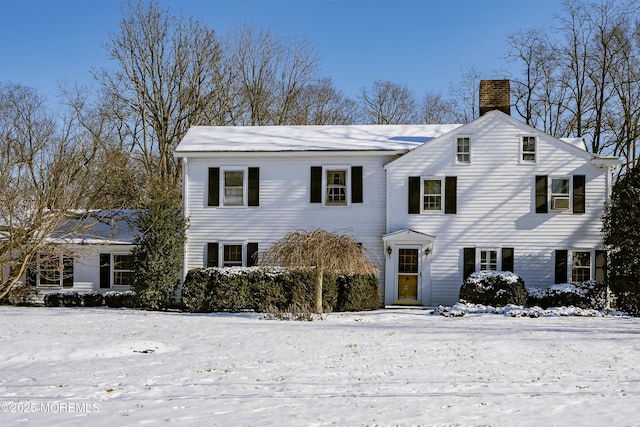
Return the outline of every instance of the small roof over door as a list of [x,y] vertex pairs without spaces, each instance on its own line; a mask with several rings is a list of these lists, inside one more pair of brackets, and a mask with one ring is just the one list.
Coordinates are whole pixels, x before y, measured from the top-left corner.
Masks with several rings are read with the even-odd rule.
[[419,232],[409,229],[404,229],[391,233],[389,233],[383,236],[383,242],[396,242],[411,243],[422,244],[432,242],[437,238],[431,235]]

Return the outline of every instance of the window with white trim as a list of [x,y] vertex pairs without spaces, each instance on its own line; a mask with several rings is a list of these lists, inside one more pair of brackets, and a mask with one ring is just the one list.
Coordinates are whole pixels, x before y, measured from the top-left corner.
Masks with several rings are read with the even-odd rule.
[[223,244],[223,267],[243,266],[243,244]]
[[245,181],[246,174],[244,169],[235,170],[229,169],[225,169],[223,172],[223,206],[244,206],[246,182]]
[[347,206],[347,169],[327,169],[326,172],[326,191],[325,189],[326,200],[325,204],[328,206]]
[[521,136],[521,151],[522,155],[521,160],[524,162],[536,163],[536,136]]
[[570,197],[571,181],[569,177],[559,177],[553,178],[550,179],[550,188],[551,210],[560,211],[570,211]]
[[444,192],[443,180],[440,178],[422,178],[422,193],[423,197],[422,210],[426,212],[442,212]]
[[481,271],[487,270],[498,271],[498,251],[495,249],[480,249],[480,262],[479,266]]
[[114,253],[112,256],[112,282],[113,286],[133,286],[133,255],[122,253],[123,254]]
[[462,164],[466,164],[470,163],[470,137],[457,137],[456,162]]
[[73,258],[62,255],[63,254],[39,254],[37,266],[32,273],[27,273],[33,275],[31,283],[41,287],[69,287],[73,286],[73,274],[74,262]]
[[573,251],[571,258],[571,282],[582,282],[587,281],[591,279],[591,251]]

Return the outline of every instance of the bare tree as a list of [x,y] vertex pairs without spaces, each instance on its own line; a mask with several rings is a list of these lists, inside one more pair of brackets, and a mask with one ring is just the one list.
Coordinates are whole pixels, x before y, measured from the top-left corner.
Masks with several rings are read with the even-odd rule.
[[180,168],[173,156],[173,149],[191,126],[203,123],[204,118],[212,115],[211,109],[216,103],[221,74],[220,65],[220,45],[213,31],[197,20],[171,16],[168,10],[161,10],[157,3],[139,1],[134,5],[130,3],[121,21],[119,32],[110,35],[110,41],[104,46],[109,56],[116,61],[118,67],[113,70],[104,69],[93,75],[103,90],[104,95],[120,112],[120,118],[129,122],[127,136],[140,154],[147,175],[177,185],[181,177]]
[[362,112],[363,122],[369,124],[408,124],[416,122],[417,110],[417,104],[414,96],[412,92],[408,87],[388,81],[382,81],[378,80],[373,83],[371,89],[362,88],[360,94],[360,99],[362,106]]
[[42,253],[50,253],[52,248],[63,251],[58,243],[68,237],[82,232],[85,227],[89,226],[87,208],[91,206],[94,193],[92,189],[93,179],[91,165],[97,153],[97,147],[85,133],[78,130],[77,121],[69,119],[56,120],[46,108],[45,99],[33,90],[19,85],[1,85],[0,90],[0,260],[3,272],[0,282],[0,298],[6,295],[19,281],[30,267],[34,267],[38,261],[44,261]]
[[363,247],[350,236],[331,233],[321,229],[299,230],[289,233],[282,239],[274,243],[271,247],[263,256],[260,264],[270,266],[281,266],[313,270],[315,274],[315,310],[317,314],[322,314],[323,310],[322,303],[323,275],[325,271],[360,274],[376,274],[378,270],[365,255]]
[[457,86],[451,86],[450,91],[450,95],[453,105],[453,114],[457,123],[467,123],[473,120],[479,116],[479,107],[478,103],[479,95],[479,84],[483,77],[480,71],[473,67],[466,67],[461,70],[462,75],[462,79]]
[[336,89],[329,78],[325,78],[304,87],[296,102],[294,118],[291,124],[298,125],[348,125],[354,123],[357,111],[357,105],[355,101],[345,96],[344,93]]
[[452,123],[456,120],[452,113],[453,109],[452,102],[444,98],[441,94],[433,92],[426,92],[422,100],[420,107],[422,122],[428,124],[441,124]]
[[245,25],[234,27],[224,42],[234,80],[235,92],[243,103],[240,107],[242,114],[236,117],[236,125],[286,125],[295,121],[296,105],[305,87],[315,81],[318,71],[318,59],[316,51],[309,43],[301,39],[290,40],[278,37],[269,30],[258,30],[251,26]]

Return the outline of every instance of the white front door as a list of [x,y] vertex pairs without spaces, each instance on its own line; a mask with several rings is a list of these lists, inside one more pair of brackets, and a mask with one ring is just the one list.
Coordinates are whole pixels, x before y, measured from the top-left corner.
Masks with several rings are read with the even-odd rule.
[[420,246],[399,246],[397,252],[397,273],[396,277],[397,289],[397,293],[396,298],[397,302],[412,303],[416,303],[420,301],[421,297],[421,265]]

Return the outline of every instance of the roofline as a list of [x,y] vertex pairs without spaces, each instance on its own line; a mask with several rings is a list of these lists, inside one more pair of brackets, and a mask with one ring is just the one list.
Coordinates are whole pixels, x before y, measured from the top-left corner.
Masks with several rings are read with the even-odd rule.
[[203,151],[174,151],[173,157],[178,158],[206,158],[214,156],[217,157],[224,157],[245,156],[249,154],[271,157],[286,155],[291,155],[297,157],[311,155],[315,155],[321,153],[331,156],[340,156],[358,154],[364,154],[372,156],[387,156],[402,155],[412,150],[408,148],[406,149],[391,149],[387,150],[365,149],[343,150],[239,150],[215,151],[211,150]]

